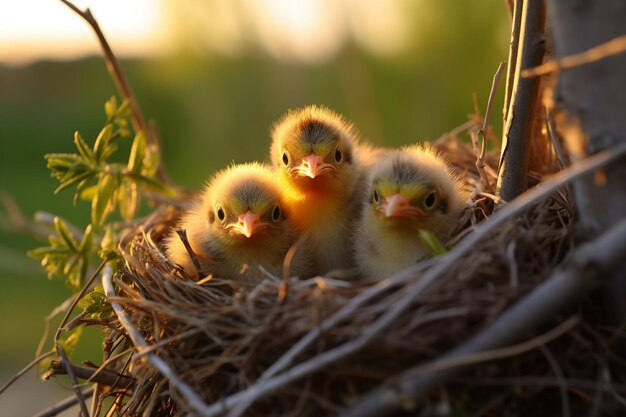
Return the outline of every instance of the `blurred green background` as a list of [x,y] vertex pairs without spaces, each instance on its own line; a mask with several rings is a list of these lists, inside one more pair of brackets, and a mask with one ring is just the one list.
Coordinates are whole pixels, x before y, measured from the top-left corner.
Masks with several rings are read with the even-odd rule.
[[[477,94],[479,105],[484,109],[495,69],[507,57],[509,22],[504,0],[392,1],[402,17],[403,42],[396,42],[393,51],[385,51],[385,38],[373,25],[366,35],[383,42],[368,43],[360,27],[351,16],[367,6],[375,17],[379,2],[343,1],[334,25],[343,40],[322,54],[307,56],[307,47],[260,42],[257,33],[246,26],[258,10],[243,1],[228,13],[241,14],[231,25],[242,25],[237,48],[220,42],[219,24],[227,18],[215,13],[225,2],[218,1],[160,2],[172,30],[172,43],[167,52],[157,56],[125,57],[121,63],[146,117],[155,120],[163,140],[163,161],[175,183],[196,189],[217,169],[230,163],[267,159],[270,126],[288,109],[308,104],[322,104],[341,112],[358,127],[363,138],[379,145],[395,146],[435,138],[465,121],[473,111],[472,92]],[[25,65],[0,65],[0,189],[11,194],[29,218],[38,209],[63,216],[82,228],[89,222],[88,204],[71,205],[71,190],[53,196],[57,184],[46,169],[43,155],[50,152],[73,152],[73,131],[78,130],[92,144],[104,121],[103,102],[116,92],[100,55],[68,61],[38,61]],[[0,384],[32,359],[43,328],[43,316],[70,295],[61,279],[48,281],[42,269],[24,253],[42,243],[32,238],[11,231],[5,214],[0,212],[0,328]],[[99,361],[99,335],[92,331],[81,345],[74,359]],[[497,133],[500,129],[502,84],[491,122]],[[325,22],[315,22],[324,32]],[[79,20],[67,8],[64,12]]]

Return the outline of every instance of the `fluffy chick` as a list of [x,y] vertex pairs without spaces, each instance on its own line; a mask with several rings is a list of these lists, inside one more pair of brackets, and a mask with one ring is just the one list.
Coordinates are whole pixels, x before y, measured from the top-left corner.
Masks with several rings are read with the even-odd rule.
[[385,157],[372,171],[368,180],[367,191],[369,198],[369,203],[363,206],[355,238],[355,247],[356,261],[362,277],[369,281],[384,278],[415,263],[430,254],[419,238],[419,229],[427,230],[440,240],[445,240],[457,222],[464,205],[464,197],[459,182],[452,174],[444,161],[431,149],[419,146],[414,146],[388,152]]
[[[287,218],[279,189],[269,168],[255,163],[231,166],[218,172],[208,184],[201,195],[181,218],[178,226],[185,229],[190,246],[200,261],[202,273],[249,283],[254,283],[261,275],[259,264],[275,275],[281,276],[283,261],[296,236],[293,226]],[[174,230],[166,240],[168,258],[182,267],[190,275],[194,276],[196,271],[188,251]],[[293,258],[289,272],[294,275],[308,275],[311,268],[306,251],[301,245]]]
[[318,106],[309,106],[290,111],[275,125],[272,133],[271,160],[278,176],[292,221],[297,230],[305,235],[310,243],[319,274],[340,268],[354,267],[351,239],[359,208],[362,201],[360,187],[365,181],[365,169],[376,157],[378,151],[358,143],[354,127],[334,111]]

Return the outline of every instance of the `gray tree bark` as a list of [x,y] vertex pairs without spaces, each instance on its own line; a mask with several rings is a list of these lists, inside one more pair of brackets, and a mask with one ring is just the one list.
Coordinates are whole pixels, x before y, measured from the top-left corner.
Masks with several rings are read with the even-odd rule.
[[[564,138],[571,158],[575,161],[604,149],[610,149],[626,140],[626,54],[622,54],[560,72],[557,76],[553,94],[555,118],[558,130]],[[626,0],[547,0],[547,6],[554,53],[556,59],[584,51],[626,33]],[[626,162],[622,160],[591,177],[582,178],[574,183],[573,191],[578,214],[579,236],[586,239],[591,239],[613,226],[626,216]],[[619,325],[626,317],[626,271],[621,270],[614,273],[606,292],[605,304],[613,325]]]

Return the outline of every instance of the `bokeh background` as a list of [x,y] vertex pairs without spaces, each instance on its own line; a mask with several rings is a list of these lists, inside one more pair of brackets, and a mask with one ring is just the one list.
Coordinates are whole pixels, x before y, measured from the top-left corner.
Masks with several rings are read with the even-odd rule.
[[[484,110],[495,68],[507,58],[509,20],[503,0],[135,0],[77,1],[78,7],[90,7],[119,58],[146,117],[156,121],[163,143],[163,161],[175,183],[197,189],[217,169],[230,163],[267,159],[270,126],[288,109],[308,104],[322,104],[341,112],[358,127],[364,139],[380,145],[396,146],[434,138],[466,121],[473,108],[473,92]],[[88,204],[72,206],[71,190],[53,196],[57,184],[46,169],[43,155],[50,152],[73,152],[73,131],[78,130],[92,144],[104,121],[103,102],[116,93],[90,27],[58,0],[0,1],[0,190],[10,194],[29,218],[39,210],[63,216],[82,228],[90,221]],[[71,294],[61,279],[49,281],[37,262],[26,257],[25,252],[42,244],[34,238],[13,232],[4,211],[0,210],[0,384],[32,359],[44,327],[43,317]],[[38,383],[33,372],[0,397],[2,415],[18,416],[31,414],[71,394],[61,382]],[[100,335],[88,331],[73,359],[99,361]],[[501,130],[501,105],[496,104],[491,122],[496,132]]]

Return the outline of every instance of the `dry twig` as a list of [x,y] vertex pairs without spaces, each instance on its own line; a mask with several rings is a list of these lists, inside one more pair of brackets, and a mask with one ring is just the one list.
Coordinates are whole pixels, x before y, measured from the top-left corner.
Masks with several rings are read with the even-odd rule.
[[[33,417],[51,417],[56,416],[60,413],[77,404],[79,400],[76,396],[77,395],[73,395],[63,400],[52,406],[34,415]],[[94,387],[91,387],[82,391],[82,398],[84,399],[92,395],[95,390]]]
[[536,67],[523,70],[521,76],[525,78],[531,78],[549,74],[589,64],[626,52],[626,35],[623,35],[591,48],[585,51],[567,56],[559,59],[549,61]]

